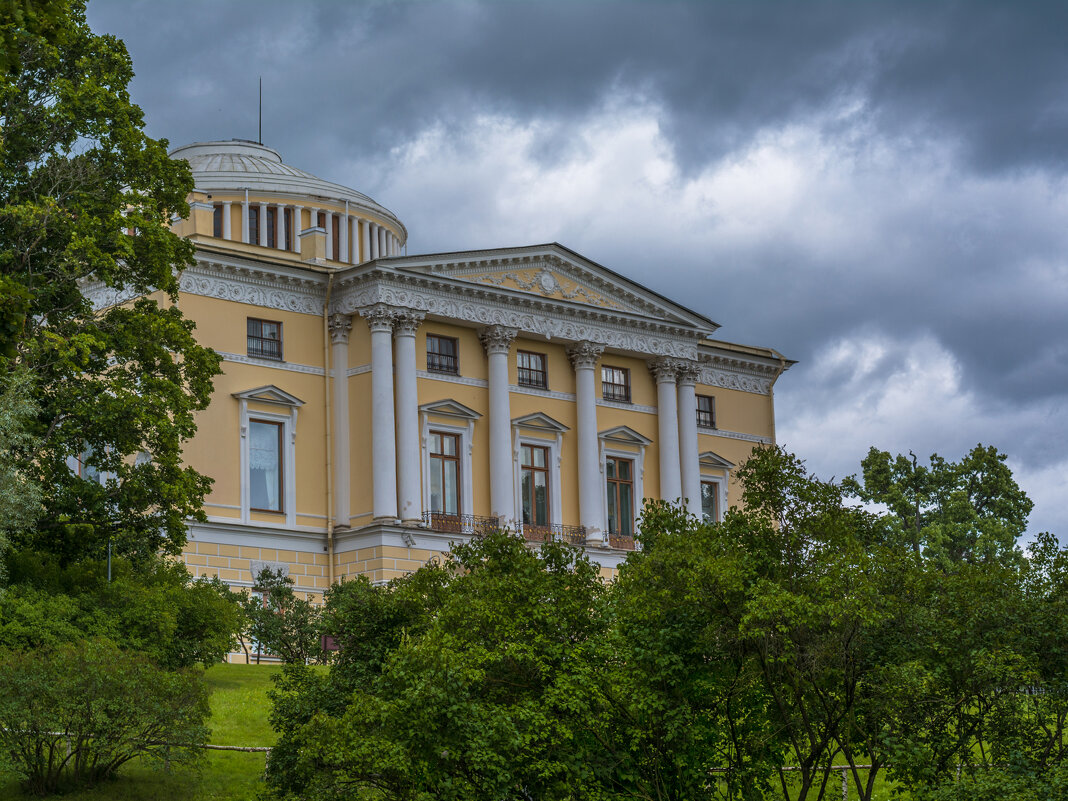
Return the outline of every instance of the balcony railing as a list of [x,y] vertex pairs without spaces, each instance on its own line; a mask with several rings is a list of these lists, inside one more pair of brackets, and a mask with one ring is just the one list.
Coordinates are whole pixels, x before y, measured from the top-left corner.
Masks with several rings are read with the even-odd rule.
[[427,372],[433,372],[451,374],[458,374],[458,360],[456,355],[443,353],[437,353],[427,352]]
[[586,530],[584,526],[574,526],[558,524],[539,525],[531,524],[521,524],[522,534],[527,541],[534,542],[561,541],[576,545],[584,545],[586,538]]
[[453,533],[479,537],[500,529],[499,518],[462,514],[448,514],[428,511],[423,514],[424,524],[433,531],[444,533]]
[[618,534],[608,534],[608,543],[611,548],[626,550],[635,550],[635,540],[633,536]]

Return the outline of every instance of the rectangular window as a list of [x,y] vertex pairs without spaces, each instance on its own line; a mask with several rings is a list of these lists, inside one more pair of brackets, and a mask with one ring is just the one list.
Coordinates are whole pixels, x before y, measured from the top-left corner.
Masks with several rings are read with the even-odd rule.
[[719,519],[719,487],[718,483],[712,482],[701,482],[701,501],[702,517],[705,522],[717,522]]
[[277,211],[276,207],[270,206],[266,210],[266,226],[267,246],[274,248],[277,244],[276,234],[277,230]]
[[602,396],[605,400],[629,403],[631,398],[630,391],[630,370],[626,368],[607,366],[602,366]]
[[608,524],[610,535],[633,537],[634,510],[633,460],[608,457],[606,463]]
[[256,206],[249,206],[249,242],[253,244],[258,244],[259,240],[259,228],[260,224],[259,213],[259,208]]
[[458,341],[454,338],[427,334],[427,371],[432,372],[458,374]]
[[326,213],[321,211],[316,214],[316,226],[324,229],[325,231],[326,225]]
[[429,431],[430,511],[436,514],[459,515],[461,510],[460,501],[460,464],[459,460],[460,444],[460,435],[434,431]]
[[343,255],[340,251],[341,242],[340,233],[340,217],[337,215],[332,215],[332,221],[333,225],[332,232],[332,249],[333,259],[339,261],[343,261]]
[[223,224],[223,218],[224,208],[223,204],[218,203],[213,206],[213,236],[217,238],[222,238],[224,229]]
[[254,420],[249,420],[249,470],[250,508],[256,511],[283,512],[283,431],[284,427],[282,423]]
[[518,350],[517,355],[517,379],[518,385],[545,389],[547,385],[546,358],[543,354]]
[[247,355],[269,359],[282,360],[282,323],[274,321],[269,321],[252,318],[247,318]]
[[715,400],[713,396],[709,396],[697,395],[697,425],[715,429]]
[[292,220],[293,210],[289,208],[285,208],[283,217],[284,225],[284,246],[285,250],[290,251],[292,250]]
[[521,445],[521,488],[523,524],[531,526],[548,526],[550,517],[549,480],[548,469],[550,448],[530,445]]

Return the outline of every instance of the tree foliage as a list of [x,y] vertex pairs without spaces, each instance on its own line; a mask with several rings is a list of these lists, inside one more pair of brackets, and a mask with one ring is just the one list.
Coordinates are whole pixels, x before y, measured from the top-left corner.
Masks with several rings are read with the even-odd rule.
[[147,658],[122,651],[104,638],[35,651],[0,653],[0,747],[20,770],[27,790],[43,796],[70,784],[95,784],[110,777],[125,763],[139,756],[174,763],[191,762],[200,755],[196,747],[207,737],[208,695],[201,673],[188,671],[165,671],[153,665]]
[[[141,110],[130,101],[127,86],[133,74],[129,56],[119,39],[90,32],[81,0],[41,3],[8,3],[0,31],[10,68],[0,73],[0,279],[4,300],[0,305],[0,349],[7,364],[27,371],[38,407],[29,432],[39,443],[22,472],[37,479],[45,504],[36,526],[19,530],[15,544],[53,550],[66,561],[99,557],[110,540],[116,552],[143,561],[160,551],[177,553],[185,539],[185,519],[203,516],[199,505],[210,481],[181,463],[180,446],[194,432],[194,413],[207,405],[219,358],[193,341],[193,327],[176,306],[179,272],[192,261],[192,245],[169,231],[172,214],[187,215],[186,196],[193,186],[187,163],[169,160],[165,142],[145,137]],[[153,294],[122,305],[114,301]]]
[[915,553],[945,565],[965,561],[1014,560],[1018,558],[1017,539],[1024,533],[1033,504],[1015,481],[1005,461],[1007,457],[995,448],[979,444],[958,462],[950,462],[936,454],[931,456],[929,466],[921,465],[914,454],[894,456],[872,447],[862,462],[861,478],[852,475],[842,483],[848,491],[866,502],[883,504],[888,508],[901,541],[910,545]]
[[[447,560],[382,588],[357,580],[331,589],[323,620],[342,648],[328,675],[297,667],[287,670],[275,694],[272,721],[281,734],[269,767],[268,784],[278,797],[398,799],[767,799],[810,801],[840,797],[840,766],[844,766],[851,796],[871,801],[887,781],[921,799],[1054,798],[1068,773],[1068,621],[1068,552],[1042,534],[1026,555],[1003,549],[1002,558],[917,558],[897,518],[852,506],[848,488],[810,475],[802,461],[778,448],[759,448],[738,471],[744,502],[717,525],[698,522],[676,506],[647,504],[640,524],[641,549],[628,556],[615,582],[604,586],[585,556],[553,542],[536,554],[519,538],[500,533],[461,547]],[[986,505],[1024,507],[1007,482],[1007,497]]]
[[279,571],[265,568],[254,578],[253,593],[244,592],[241,596],[241,604],[244,615],[243,644],[248,657],[251,643],[255,647],[257,665],[263,654],[279,657],[285,664],[304,664],[310,661],[321,662],[325,656],[320,646],[321,638],[320,612],[310,601],[296,596],[293,579]]

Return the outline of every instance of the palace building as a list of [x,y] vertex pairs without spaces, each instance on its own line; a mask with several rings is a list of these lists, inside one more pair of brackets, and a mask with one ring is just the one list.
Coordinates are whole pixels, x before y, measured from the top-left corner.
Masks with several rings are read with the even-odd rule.
[[[184,560],[196,575],[215,574],[236,587],[248,587],[261,567],[282,568],[315,600],[331,583],[361,574],[380,582],[411,572],[458,541],[495,526],[509,527],[533,543],[556,538],[582,545],[608,576],[634,546],[635,521],[645,497],[683,502],[692,514],[718,519],[738,495],[729,475],[755,444],[775,442],[773,385],[792,363],[774,350],[715,340],[717,323],[559,244],[410,255],[407,229],[396,215],[367,196],[285,164],[277,152],[256,142],[236,141],[191,144],[170,154],[190,162],[195,180],[190,217],[174,221],[174,231],[196,243],[196,265],[182,273],[179,306],[197,325],[197,338],[224,358],[211,406],[198,415],[198,432],[185,451],[188,463],[215,480],[205,505],[208,523],[191,523]],[[701,307],[714,296],[696,294],[686,302]]]

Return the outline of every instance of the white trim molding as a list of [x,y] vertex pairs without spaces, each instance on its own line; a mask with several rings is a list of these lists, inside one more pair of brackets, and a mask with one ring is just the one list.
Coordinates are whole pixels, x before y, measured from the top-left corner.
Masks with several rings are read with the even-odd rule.
[[[421,424],[420,451],[422,474],[422,509],[430,511],[430,492],[429,437],[431,429],[457,435],[460,439],[460,514],[465,515],[473,514],[472,458],[475,422],[483,415],[456,401],[449,399],[427,403],[419,406]],[[436,418],[432,423],[430,418]]]
[[[239,402],[241,524],[251,524],[250,491],[250,456],[249,423],[253,420],[281,423],[283,427],[283,512],[286,526],[292,528],[296,526],[296,467],[295,452],[296,430],[299,407],[303,405],[303,401],[273,385],[269,385],[232,394]],[[267,412],[258,410],[250,411],[248,407],[250,402],[276,406],[289,412]]]
[[521,447],[525,445],[549,448],[549,508],[551,525],[562,525],[562,488],[560,474],[563,434],[570,429],[546,414],[539,412],[511,419],[513,442],[513,477],[516,530],[522,531]]

